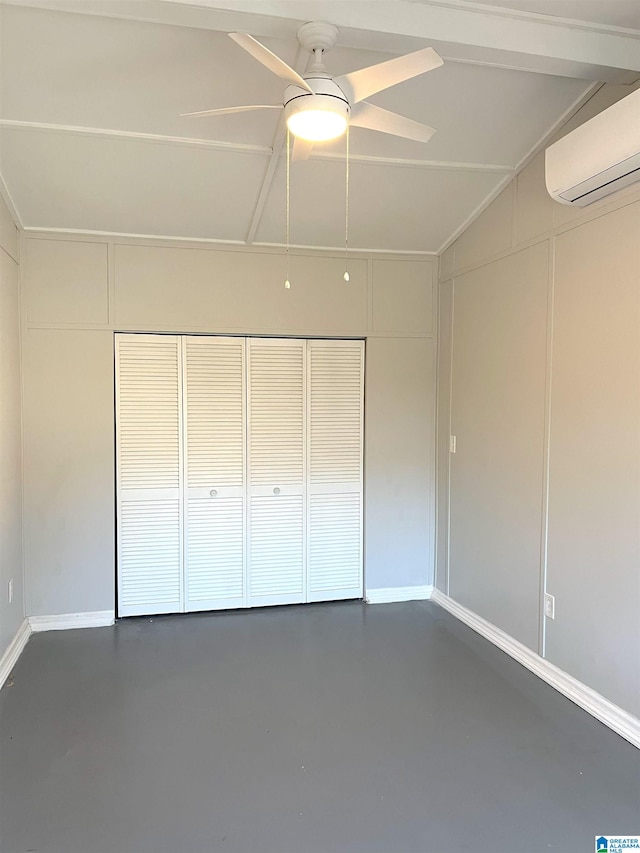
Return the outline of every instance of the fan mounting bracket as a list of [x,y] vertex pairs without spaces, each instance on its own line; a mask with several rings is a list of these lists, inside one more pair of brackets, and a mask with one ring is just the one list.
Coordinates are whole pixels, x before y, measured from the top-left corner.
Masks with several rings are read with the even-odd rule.
[[338,36],[338,28],[331,24],[326,22],[308,22],[300,26],[297,32],[297,37],[301,45],[312,54],[316,50],[321,50],[325,52],[332,49],[336,45]]

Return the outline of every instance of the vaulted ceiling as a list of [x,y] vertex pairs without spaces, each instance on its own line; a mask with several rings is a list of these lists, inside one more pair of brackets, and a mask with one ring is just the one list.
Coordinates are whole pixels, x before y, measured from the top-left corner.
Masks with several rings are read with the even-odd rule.
[[[181,112],[245,103],[278,103],[285,85],[241,50],[225,33],[232,30],[250,32],[301,72],[309,57],[296,41],[296,29],[306,20],[328,20],[340,27],[338,46],[325,57],[329,72],[339,74],[432,44],[445,59],[444,67],[371,97],[376,104],[438,128],[427,145],[355,128],[350,141],[350,247],[361,249],[427,253],[440,251],[498,191],[547,138],[603,80],[629,84],[640,77],[640,4],[635,0],[495,0],[492,6],[469,0],[287,0],[7,0],[1,4],[0,170],[6,195],[26,228],[143,235],[279,246],[285,238],[285,165],[283,119],[274,111],[197,119],[179,118]],[[291,166],[291,242],[301,246],[339,247],[344,245],[345,139],[316,148],[311,160]]]

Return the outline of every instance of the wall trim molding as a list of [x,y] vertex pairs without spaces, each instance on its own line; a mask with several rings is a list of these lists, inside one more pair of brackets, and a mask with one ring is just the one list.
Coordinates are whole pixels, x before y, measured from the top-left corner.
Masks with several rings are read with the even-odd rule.
[[115,610],[110,610],[100,611],[72,613],[41,616],[31,616],[27,618],[31,631],[35,633],[43,631],[112,626],[115,622]]
[[434,588],[432,596],[433,601],[528,669],[544,681],[636,747],[640,749],[640,720],[610,701],[600,694],[539,655],[494,625],[460,604],[439,590]]
[[28,620],[25,618],[2,656],[0,660],[0,689],[11,673],[30,637],[32,630]]
[[419,586],[413,586],[367,589],[365,595],[365,601],[370,604],[401,602],[430,599],[434,590],[432,585],[423,585]]
[[[27,238],[52,239],[95,239],[99,242],[114,242],[119,245],[151,245],[159,243],[182,244],[180,247],[206,248],[211,245],[216,249],[242,251],[253,251],[257,253],[286,254],[286,243],[253,242],[249,244],[242,240],[182,236],[176,235],[161,235],[41,226],[25,226],[23,230]],[[438,258],[435,250],[414,250],[356,247],[349,246],[350,256],[366,260],[370,255],[395,258],[410,260],[425,258],[434,261]],[[318,246],[303,244],[291,244],[289,248],[291,253],[306,256],[323,256],[328,253],[344,258],[344,246]]]
[[[27,329],[39,329],[101,331],[113,331],[123,333],[169,334],[176,335],[204,333],[211,336],[272,337],[301,337],[299,329],[285,329],[264,331],[264,328],[250,329],[246,327],[217,327],[213,332],[210,325],[201,326],[195,325],[185,326],[166,326],[159,324],[147,326],[140,324],[122,324],[108,323],[98,324],[31,321],[27,323]],[[405,332],[376,332],[368,333],[364,329],[347,331],[326,329],[319,332],[315,331],[303,337],[311,339],[321,339],[328,338],[344,340],[362,340],[391,338],[396,339],[409,339],[432,340],[435,336],[431,333]]]

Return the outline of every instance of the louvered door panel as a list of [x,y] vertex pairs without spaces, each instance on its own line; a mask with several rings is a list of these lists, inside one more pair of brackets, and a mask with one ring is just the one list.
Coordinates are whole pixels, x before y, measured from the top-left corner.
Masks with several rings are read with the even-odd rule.
[[303,578],[304,532],[304,509],[302,494],[276,496],[252,496],[250,512],[251,537],[250,544],[251,564],[250,580],[252,605],[300,602],[304,600]]
[[180,342],[176,336],[148,335],[116,335],[116,400],[118,508],[118,612],[120,616],[175,612],[182,610],[181,473],[181,397]]
[[245,603],[245,508],[244,491],[245,467],[245,340],[241,338],[189,336],[184,341],[186,467],[187,477],[185,564],[185,609],[189,611],[242,607]]
[[119,616],[149,614],[180,611],[181,592],[180,551],[180,500],[151,499],[147,500],[124,500],[121,505],[120,520],[119,558],[120,570]]
[[272,339],[249,339],[250,368],[250,417],[251,427],[249,448],[250,458],[251,485],[290,484],[299,484],[303,483],[304,455],[304,341]]
[[186,560],[187,570],[187,611],[243,607],[244,599],[244,526],[243,497],[237,498],[205,499],[191,498],[188,504],[188,544]]
[[310,389],[310,475],[312,484],[360,483],[362,456],[362,341],[309,341]]
[[358,598],[362,596],[362,537],[363,376],[364,362],[364,344],[360,341],[338,341],[314,340],[308,342],[309,474],[308,545],[308,601]]
[[362,565],[361,530],[361,496],[357,493],[318,494],[310,496],[310,529],[309,538],[310,588],[311,600],[324,600],[331,593],[348,592],[352,598],[351,591],[361,589]]
[[248,446],[249,518],[248,552],[249,568],[249,606],[303,602],[306,596],[305,549],[305,431],[306,425],[305,402],[305,340],[249,339],[248,344],[248,389],[249,423]]

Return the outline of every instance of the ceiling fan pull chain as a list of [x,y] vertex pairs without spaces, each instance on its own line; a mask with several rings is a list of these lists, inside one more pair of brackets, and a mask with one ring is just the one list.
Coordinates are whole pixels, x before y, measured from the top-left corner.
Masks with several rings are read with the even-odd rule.
[[346,133],[346,159],[345,182],[345,271],[343,277],[346,283],[351,279],[348,271],[348,250],[349,228],[349,163],[350,145],[349,147],[350,137],[349,126],[347,126]]
[[284,285],[285,289],[290,289],[291,287],[289,276],[289,256],[290,234],[290,132],[287,126],[286,151],[286,277]]

